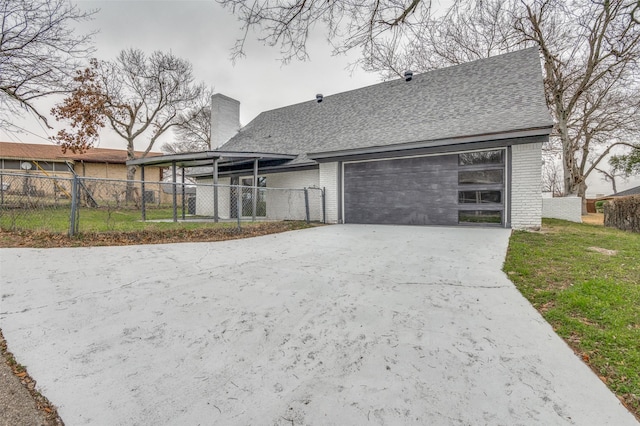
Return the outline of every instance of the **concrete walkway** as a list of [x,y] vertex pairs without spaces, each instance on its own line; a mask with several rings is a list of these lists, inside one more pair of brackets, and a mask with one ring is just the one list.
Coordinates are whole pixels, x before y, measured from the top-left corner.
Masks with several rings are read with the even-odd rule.
[[0,325],[15,356],[26,365],[43,393],[57,406],[67,425],[196,425],[200,424],[431,425],[637,425],[636,420],[594,374],[570,350],[500,271],[509,238],[509,230],[493,229],[349,225],[324,227],[229,242],[122,247],[0,250],[1,292]]

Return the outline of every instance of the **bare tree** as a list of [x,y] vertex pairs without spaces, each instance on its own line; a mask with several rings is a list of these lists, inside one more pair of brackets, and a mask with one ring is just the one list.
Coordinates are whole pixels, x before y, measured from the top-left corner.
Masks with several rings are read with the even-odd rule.
[[355,48],[361,48],[364,56],[375,55],[376,43],[380,37],[395,36],[399,35],[403,27],[420,25],[423,18],[428,15],[431,8],[431,0],[374,0],[370,1],[352,0],[329,1],[325,0],[215,0],[220,4],[232,10],[242,24],[243,36],[237,42],[231,55],[235,59],[244,55],[244,47],[250,30],[258,28],[260,33],[259,40],[270,46],[279,46],[283,61],[287,62],[293,58],[303,60],[308,58],[306,47],[310,33],[318,23],[325,27],[327,40],[333,44],[336,54]]
[[601,174],[606,182],[610,182],[612,186],[613,193],[617,193],[617,184],[616,180],[619,176],[616,172],[615,170],[610,171],[610,172],[599,168],[595,168],[595,170]]
[[[62,130],[54,139],[66,149],[83,151],[92,145],[101,127],[107,125],[126,141],[127,159],[135,159],[135,142],[146,137],[145,147],[141,156],[145,156],[150,152],[158,138],[168,130],[181,124],[192,107],[192,103],[200,98],[204,88],[202,84],[195,84],[190,63],[171,54],[157,51],[147,57],[141,50],[128,49],[121,52],[115,61],[91,61],[91,67],[76,74],[76,87],[70,96],[52,110],[57,119],[70,121],[73,132]],[[136,168],[129,167],[126,179],[133,180]]]
[[640,84],[637,77],[640,54],[640,26],[632,20],[631,3],[619,0],[568,5],[561,1],[539,1],[524,6],[524,13],[516,20],[516,28],[525,40],[533,42],[540,47],[543,60],[547,101],[554,116],[557,139],[562,146],[563,154],[564,187],[566,193],[577,194],[584,199],[587,187],[585,180],[615,145],[630,145],[629,137],[637,136],[640,128],[637,118],[640,108],[640,101],[637,95]]
[[201,95],[193,104],[189,111],[185,114],[181,114],[180,118],[180,122],[173,130],[177,140],[171,143],[167,143],[162,146],[162,150],[167,153],[172,154],[203,151],[211,149],[211,97],[213,90],[209,88],[202,91]]
[[0,126],[9,126],[8,115],[21,115],[25,110],[33,113],[48,126],[47,118],[34,106],[34,101],[49,95],[67,92],[79,59],[85,58],[92,52],[91,43],[91,34],[79,35],[74,32],[73,25],[78,22],[90,19],[96,11],[82,11],[67,0],[0,0],[0,24],[2,33],[0,39]]
[[543,162],[542,173],[542,192],[551,192],[554,197],[563,195],[563,184],[561,160],[557,155],[546,155]]
[[527,45],[517,33],[513,25],[514,8],[517,0],[457,0],[445,13],[435,16],[429,14],[423,17],[420,25],[404,26],[402,34],[391,37],[379,38],[372,42],[376,45],[376,54],[360,58],[358,64],[368,71],[378,72],[386,79],[401,76],[405,70],[426,71],[468,62],[523,48]]

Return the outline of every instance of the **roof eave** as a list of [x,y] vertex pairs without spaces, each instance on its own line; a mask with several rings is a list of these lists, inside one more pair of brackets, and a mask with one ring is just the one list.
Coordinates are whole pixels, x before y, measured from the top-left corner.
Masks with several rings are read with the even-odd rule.
[[430,148],[442,146],[447,146],[494,140],[501,140],[525,138],[536,136],[549,136],[551,132],[553,125],[551,125],[521,130],[496,133],[457,137],[432,140],[427,140],[398,144],[369,147],[341,150],[307,153],[308,158],[318,161],[330,159],[336,157],[341,157],[379,153],[412,150],[410,149]]
[[71,161],[63,158],[54,157],[56,158],[39,157],[13,156],[15,155],[4,155],[0,154],[0,158],[8,160],[32,161],[43,162],[58,162],[63,163],[66,161]]
[[[277,166],[263,167],[259,168],[259,172],[262,176],[262,174],[274,173],[315,169],[319,167],[318,163],[314,161],[315,162],[308,162],[292,164],[286,164]],[[187,176],[196,178],[203,177],[211,177],[211,172],[203,172],[193,173],[187,174]],[[226,176],[242,174],[243,170],[233,170],[235,171],[220,172],[220,176]],[[249,172],[252,170],[247,168],[243,172]]]
[[296,155],[272,153],[246,152],[230,151],[204,151],[204,152],[176,154],[130,160],[125,163],[129,166],[168,166],[174,164],[181,166],[191,167],[211,164],[213,160],[218,160],[223,158],[228,159],[276,159],[291,160],[297,157]]

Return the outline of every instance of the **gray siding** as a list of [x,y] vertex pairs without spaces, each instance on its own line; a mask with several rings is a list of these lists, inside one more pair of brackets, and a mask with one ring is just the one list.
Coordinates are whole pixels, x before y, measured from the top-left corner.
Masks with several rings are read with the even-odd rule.
[[345,223],[351,223],[426,225],[454,225],[458,223],[457,182],[458,176],[457,155],[445,155],[369,162],[349,163],[344,165],[344,191]]

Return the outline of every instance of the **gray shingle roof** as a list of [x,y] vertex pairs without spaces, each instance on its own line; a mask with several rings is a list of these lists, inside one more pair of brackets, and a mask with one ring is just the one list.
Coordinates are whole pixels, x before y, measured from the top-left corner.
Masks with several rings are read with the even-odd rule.
[[640,186],[639,186],[615,193],[610,195],[610,197],[618,197],[636,195],[640,195]]
[[544,98],[541,66],[537,48],[531,48],[486,59],[416,75],[410,83],[399,79],[325,97],[321,104],[313,100],[261,113],[220,149],[226,150],[263,152],[277,152],[300,155],[293,163],[307,162],[306,153],[346,150],[453,138],[549,127],[553,125]]

